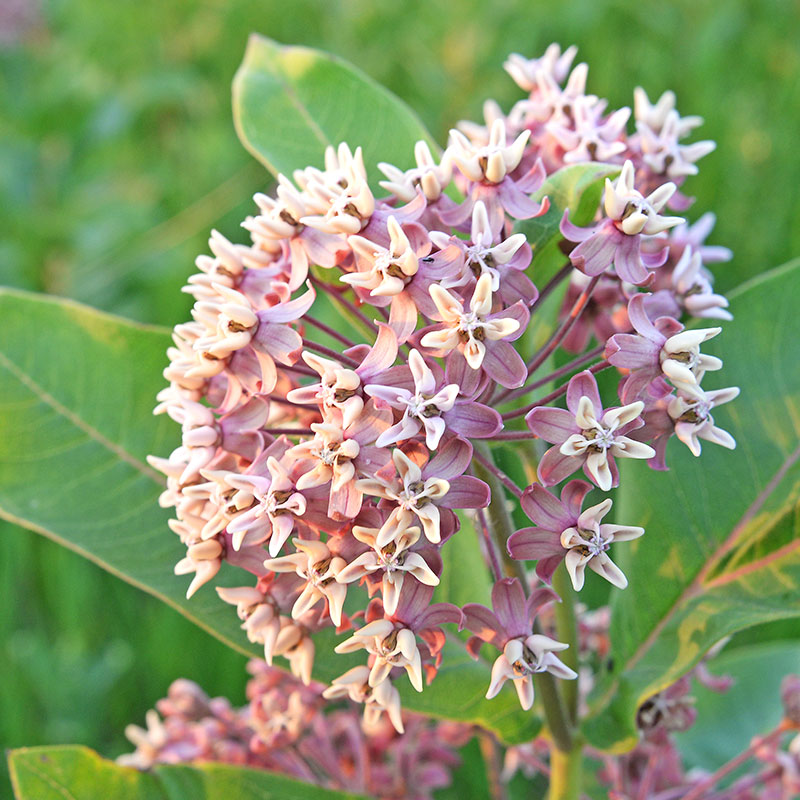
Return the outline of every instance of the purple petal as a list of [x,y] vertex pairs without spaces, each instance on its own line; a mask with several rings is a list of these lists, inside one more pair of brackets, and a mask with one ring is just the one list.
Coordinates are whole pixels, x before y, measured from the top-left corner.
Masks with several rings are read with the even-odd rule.
[[556,444],[563,443],[568,438],[579,431],[574,415],[565,409],[551,408],[541,406],[533,409],[526,417],[526,421],[531,431],[537,436],[545,441]]
[[575,472],[584,460],[573,456],[567,456],[562,454],[557,446],[549,449],[545,454],[540,462],[538,470],[538,474],[541,482],[546,486],[554,485],[558,483]]
[[566,552],[560,542],[560,534],[554,531],[540,528],[525,528],[516,532],[509,537],[507,544],[507,549],[512,558],[519,560],[537,560],[557,555],[563,556]]
[[402,622],[412,629],[416,629],[418,620],[426,613],[430,606],[430,602],[433,595],[433,587],[414,580],[404,580],[395,614],[393,615],[394,619]]
[[485,405],[469,401],[457,401],[454,408],[442,415],[449,429],[454,432],[476,438],[485,438],[493,436],[503,428],[502,418],[499,412]]
[[569,219],[569,211],[567,208],[563,215],[559,227],[561,233],[569,242],[583,242],[591,237],[598,229],[600,225],[595,225],[587,227],[579,227],[573,224]]
[[570,524],[566,527],[573,527],[581,513],[584,500],[587,494],[594,488],[591,484],[579,479],[568,482],[563,488],[561,494],[561,500],[570,518]]
[[544,582],[549,585],[552,583],[553,576],[556,570],[563,560],[566,553],[562,548],[561,554],[539,560],[535,569],[536,575]]
[[482,367],[488,376],[501,385],[507,388],[516,388],[522,386],[527,377],[527,366],[517,351],[506,340],[486,341],[486,350]]
[[613,259],[616,271],[621,280],[638,285],[646,282],[650,274],[641,261],[639,235],[634,236],[628,236],[618,245]]
[[450,603],[438,603],[431,606],[417,619],[416,626],[417,631],[427,628],[434,628],[446,623],[457,624],[460,628],[463,618],[462,610]]
[[471,508],[484,508],[489,504],[491,493],[487,484],[475,477],[462,475],[451,479],[449,490],[438,503],[441,507],[454,509]]
[[589,398],[592,404],[596,418],[600,418],[603,413],[603,409],[596,380],[593,374],[587,369],[573,377],[569,382],[567,392],[567,407],[573,415],[577,414],[579,405],[580,399],[585,396]]
[[276,360],[283,364],[292,365],[299,359],[303,344],[302,337],[293,329],[283,324],[260,323],[252,342],[257,351],[267,352]]
[[503,341],[509,342],[517,339],[522,336],[526,329],[530,319],[530,313],[526,305],[521,301],[514,302],[514,304],[503,310],[490,315],[486,318],[490,320],[508,318],[515,319],[519,324],[519,329],[509,336],[505,337]]
[[397,337],[392,328],[384,323],[378,322],[378,333],[375,343],[356,371],[361,378],[362,382],[366,382],[369,377],[382,372],[393,365],[397,356],[398,346]]
[[482,605],[471,602],[463,607],[462,629],[466,628],[476,634],[481,640],[495,644],[498,648],[502,648],[502,642],[505,637],[502,626],[494,612]]
[[589,276],[596,276],[604,272],[613,262],[618,251],[619,245],[616,229],[612,230],[611,231],[606,225],[576,247],[570,254],[570,259],[574,267]]
[[557,594],[551,589],[547,588],[540,588],[533,591],[528,598],[526,602],[526,611],[530,625],[532,626],[534,618],[539,612],[543,606],[555,600],[559,599]]
[[663,345],[665,338],[654,326],[646,310],[646,305],[652,296],[647,293],[638,293],[629,300],[627,309],[630,322],[636,331],[640,334],[653,342],[658,344],[659,348]]
[[520,582],[517,578],[505,578],[495,583],[492,592],[492,605],[498,619],[509,638],[531,634],[530,626],[527,622],[525,593]]
[[533,522],[539,527],[554,531],[560,535],[560,532],[574,524],[573,518],[562,501],[558,500],[554,495],[539,484],[535,484],[525,491],[521,499],[522,508]]
[[466,440],[453,436],[443,443],[428,464],[424,467],[423,472],[424,477],[434,477],[449,480],[464,473],[471,462],[473,448]]
[[661,346],[643,336],[631,334],[616,334],[608,340],[605,351],[605,356],[608,361],[615,366],[630,369],[657,368],[659,363],[659,355]]

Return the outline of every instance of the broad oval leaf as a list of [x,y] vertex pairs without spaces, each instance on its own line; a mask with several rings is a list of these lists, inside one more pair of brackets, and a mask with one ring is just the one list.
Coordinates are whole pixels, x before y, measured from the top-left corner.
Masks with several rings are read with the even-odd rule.
[[696,459],[676,440],[671,441],[667,459],[669,473],[656,473],[635,465],[624,472],[617,498],[618,520],[644,526],[647,534],[617,555],[630,583],[625,591],[616,593],[612,604],[611,671],[602,678],[590,702],[593,712],[585,727],[591,743],[604,749],[625,749],[635,744],[634,716],[639,703],[686,673],[721,637],[766,621],[800,616],[800,534],[796,512],[800,491],[800,375],[798,368],[800,322],[795,303],[800,293],[800,262],[795,261],[750,281],[729,295],[735,319],[707,349],[725,359],[725,370],[705,377],[706,389],[739,384],[743,394],[715,415],[716,422],[735,436],[739,448],[733,452],[705,443],[701,458]]
[[207,800],[307,800],[310,793],[322,800],[356,800],[360,795],[334,791],[305,783],[269,771],[216,763],[189,765],[158,765],[146,773],[131,767],[124,767],[101,757],[90,749],[78,746],[27,747],[10,751],[8,761],[16,800],[63,800],[67,798],[86,800],[183,800],[187,798],[203,798]]
[[352,65],[337,56],[302,46],[285,46],[254,33],[249,40],[245,56],[233,82],[233,111],[237,131],[244,146],[275,175],[310,166],[322,167],[325,146],[346,142],[353,148],[361,145],[373,190],[377,189],[377,162],[386,161],[404,170],[414,165],[414,143],[419,140],[427,141],[435,153],[438,147],[416,114],[397,97]]
[[[158,507],[157,500],[164,479],[145,463],[147,453],[166,455],[179,444],[179,430],[171,420],[151,415],[156,393],[163,385],[161,374],[169,339],[167,330],[138,325],[71,302],[12,290],[0,290],[0,315],[4,322],[0,340],[0,517],[54,539],[172,606],[186,617],[246,656],[264,657],[260,648],[248,642],[232,608],[220,600],[209,585],[186,601],[187,578],[174,576],[171,569],[183,555],[181,543],[167,528],[168,512]],[[490,702],[484,697],[491,676],[488,663],[472,661],[456,640],[448,643],[442,669],[434,683],[421,694],[414,691],[404,677],[398,682],[406,709],[486,726],[511,743],[530,739],[539,728],[535,716],[521,711],[511,688]],[[332,654],[333,637],[327,630],[319,639],[314,676],[326,683],[360,660]],[[249,579],[241,570],[223,568],[215,582],[219,585],[238,585]]]

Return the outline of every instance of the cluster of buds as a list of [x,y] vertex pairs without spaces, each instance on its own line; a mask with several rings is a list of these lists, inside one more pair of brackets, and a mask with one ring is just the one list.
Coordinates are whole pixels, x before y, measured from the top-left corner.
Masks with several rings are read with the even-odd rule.
[[[503,578],[497,549],[536,566],[537,579],[549,584],[562,559],[577,591],[584,585],[587,567],[621,588],[627,580],[609,556],[610,545],[643,535],[642,528],[603,522],[613,503],[608,497],[583,508],[589,490],[608,491],[619,484],[618,459],[631,457],[665,469],[665,445],[673,434],[699,455],[701,438],[732,448],[733,438],[715,425],[711,410],[736,396],[736,389],[701,390],[703,375],[722,363],[699,350],[720,328],[685,329],[678,317],[729,318],[724,298],[714,293],[705,264],[730,257],[726,250],[703,244],[714,220],[707,214],[691,226],[662,210],[686,211],[691,201],[677,189],[712,145],[679,143],[699,122],[678,116],[670,93],[653,105],[638,90],[634,111],[636,134],[627,134],[630,109],[607,112],[606,102],[585,93],[587,66],[571,68],[575,52],[552,46],[540,60],[511,56],[506,69],[528,95],[506,115],[493,103],[486,104],[486,125],[460,124],[440,158],[419,141],[411,170],[381,163],[383,195],[373,194],[360,148],[328,148],[324,169],[308,168],[278,178],[276,197],[256,195],[257,213],[245,221],[249,244],[233,244],[216,232],[184,290],[194,297],[193,321],[176,326],[158,407],[182,426],[182,444],[168,457],[149,460],[168,477],[161,504],[176,509],[172,529],[188,548],[175,573],[193,575],[189,595],[214,577],[224,560],[252,574],[244,586],[217,589],[223,600],[235,606],[249,640],[263,646],[266,663],[284,656],[296,676],[309,685],[315,656],[314,633],[327,626],[348,634],[335,652],[364,651],[365,663],[336,678],[327,695],[363,702],[368,726],[385,716],[399,732],[404,727],[396,681],[406,676],[417,692],[434,679],[442,660],[446,625],[472,630],[472,655],[486,642],[497,649],[488,698],[511,679],[525,709],[533,704],[534,675],[545,670],[564,680],[577,675],[556,656],[566,645],[541,633],[535,615],[557,595],[527,578]],[[566,166],[599,159],[611,167],[593,225],[581,229],[564,210],[561,228],[569,261],[545,287],[537,274],[532,249],[518,223],[547,214],[546,179]],[[432,602],[443,573],[442,548],[478,547],[477,536],[494,575],[493,608]],[[491,444],[525,439],[552,443],[538,462],[538,482],[520,488],[491,461]],[[548,342],[538,350],[525,332],[544,310],[539,300],[560,289],[565,307]],[[512,495],[536,525],[499,542],[491,521]],[[603,403],[594,374],[620,370],[619,405]],[[550,357],[559,345],[582,354],[566,366],[545,375]],[[529,403],[530,393],[545,384],[555,387],[543,400]],[[571,479],[557,495],[552,488],[582,469],[589,482]]]
[[418,715],[403,714],[406,733],[400,736],[386,718],[375,717],[367,727],[360,724],[358,709],[351,704],[330,704],[323,695],[324,686],[316,683],[305,684],[285,672],[254,660],[247,666],[252,676],[247,688],[248,705],[234,709],[225,698],[209,698],[196,683],[186,680],[174,681],[165,697],[146,716],[146,729],[131,724],[125,732],[137,750],[118,759],[121,764],[149,770],[153,765],[199,762],[220,762],[264,769],[334,790],[401,800],[430,800],[435,790],[451,785],[453,769],[461,762],[456,750],[472,737],[471,727],[452,723],[434,723]]

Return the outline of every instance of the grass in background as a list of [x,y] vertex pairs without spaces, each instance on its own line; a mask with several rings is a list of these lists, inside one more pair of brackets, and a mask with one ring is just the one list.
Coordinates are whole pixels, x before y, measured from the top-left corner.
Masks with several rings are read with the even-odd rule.
[[[521,95],[500,67],[509,51],[538,56],[549,42],[576,43],[590,67],[590,89],[617,106],[631,103],[633,85],[642,84],[653,98],[669,87],[677,92],[680,111],[707,119],[695,138],[715,138],[719,149],[701,162],[701,175],[686,184],[700,211],[714,208],[720,218],[713,242],[733,247],[736,261],[718,269],[718,286],[724,290],[800,252],[800,160],[795,155],[800,101],[799,11],[796,3],[736,0],[723,4],[678,2],[658,8],[606,0],[580,0],[563,7],[507,0],[491,3],[413,0],[391,5],[359,0],[344,2],[212,0],[190,4],[174,0],[104,3],[93,0],[51,0],[24,31],[16,32],[0,17],[0,283],[64,295],[137,319],[171,325],[188,317],[189,299],[178,292],[213,226],[233,238],[242,236],[237,224],[251,209],[250,195],[267,187],[270,179],[237,143],[230,116],[230,83],[251,30],[285,41],[321,47],[346,57],[410,102],[442,143],[454,120],[479,117],[482,100],[493,95],[506,109]],[[121,735],[125,722],[138,721],[174,678],[184,675],[241,703],[245,678],[242,659],[170,610],[76,556],[25,531],[3,525],[4,544],[0,572],[7,613],[0,620],[0,657],[6,669],[0,688],[0,742],[3,746],[80,741],[114,756],[125,749]]]

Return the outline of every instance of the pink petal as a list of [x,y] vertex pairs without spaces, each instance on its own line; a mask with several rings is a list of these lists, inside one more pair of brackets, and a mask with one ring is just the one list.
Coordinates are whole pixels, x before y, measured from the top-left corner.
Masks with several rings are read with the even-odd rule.
[[574,524],[574,519],[565,505],[539,484],[535,484],[525,491],[521,499],[522,508],[533,522],[538,526],[558,533]]
[[504,340],[486,342],[486,351],[482,366],[487,375],[501,385],[507,388],[516,388],[522,386],[527,377],[527,366],[513,346]]
[[458,437],[453,436],[448,439],[439,449],[431,460],[423,469],[424,478],[434,477],[449,480],[464,473],[472,461],[472,446],[466,441]]
[[505,578],[495,583],[492,592],[492,606],[508,638],[515,638],[519,636],[530,635],[531,629],[527,619],[525,594],[519,580],[515,578]]
[[471,476],[462,475],[451,479],[449,491],[438,503],[441,507],[454,509],[477,508],[484,508],[489,504],[491,496],[489,486],[479,479]]
[[537,560],[557,555],[563,556],[565,551],[560,542],[560,535],[554,531],[537,528],[525,528],[516,532],[509,537],[507,547],[509,553],[515,560]]
[[540,462],[538,470],[538,474],[541,482],[546,486],[555,485],[576,471],[581,464],[583,460],[575,457],[563,455],[557,446],[547,450]]
[[577,414],[579,404],[581,397],[588,397],[591,401],[597,420],[602,416],[603,409],[596,380],[593,374],[586,370],[572,377],[568,385],[567,396],[567,407],[573,414]]
[[533,409],[526,417],[526,421],[531,431],[537,436],[545,441],[555,444],[560,444],[579,430],[576,423],[575,416],[567,410],[540,406]]

